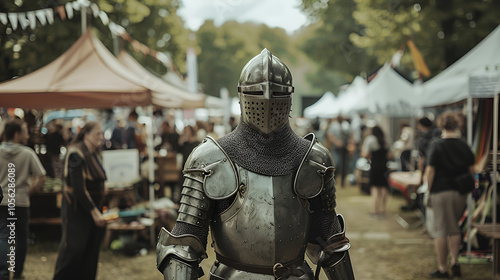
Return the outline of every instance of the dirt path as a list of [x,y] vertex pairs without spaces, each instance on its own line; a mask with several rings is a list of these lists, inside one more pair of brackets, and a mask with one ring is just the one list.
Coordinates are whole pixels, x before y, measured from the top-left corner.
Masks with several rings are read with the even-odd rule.
[[[413,212],[401,212],[400,207],[404,202],[399,195],[390,195],[387,216],[382,219],[371,218],[368,214],[371,204],[371,197],[361,194],[356,187],[348,187],[338,190],[337,196],[338,204],[337,211],[345,216],[346,221],[347,233],[352,245],[350,252],[355,274],[357,280],[411,280],[428,279],[427,275],[436,268],[432,241],[423,231],[421,227],[405,229],[398,221],[402,219],[411,225],[418,225],[419,219]],[[104,249],[101,255],[98,274],[98,280],[126,280],[163,279],[160,273],[156,271],[154,250],[150,250],[146,256],[127,257]],[[25,269],[25,277],[29,280],[48,280],[52,278],[57,252],[57,241],[38,242],[29,248]],[[472,280],[481,280],[492,279],[493,270],[491,262],[487,264],[462,264],[463,279]],[[200,279],[208,279],[209,268],[213,260],[213,254],[210,249],[209,259],[202,262],[206,276]],[[46,230],[58,230],[51,227]],[[323,274],[321,279],[327,279]]]

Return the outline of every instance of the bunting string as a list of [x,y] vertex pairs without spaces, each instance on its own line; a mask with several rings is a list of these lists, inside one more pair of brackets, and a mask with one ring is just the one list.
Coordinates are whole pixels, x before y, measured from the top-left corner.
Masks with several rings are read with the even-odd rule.
[[160,62],[168,69],[173,72],[182,79],[182,75],[168,54],[154,50],[134,39],[126,32],[125,28],[109,20],[108,15],[98,7],[97,3],[92,3],[88,0],[77,0],[51,8],[44,8],[37,10],[21,12],[0,12],[0,24],[11,27],[14,31],[20,28],[25,31],[28,27],[32,30],[35,30],[39,24],[42,26],[54,24],[55,14],[63,21],[73,19],[75,12],[81,12],[83,6],[88,10],[94,18],[99,17],[102,23],[109,27],[110,31],[124,40],[131,44],[134,51],[151,56],[156,60]]
[[[10,25],[13,30],[17,30],[19,26],[22,30],[26,30],[29,26],[30,30],[35,30],[38,24],[45,26],[48,22],[51,26],[54,22],[54,15],[57,14],[61,20],[72,19],[75,11],[80,11],[82,7],[90,8],[92,10],[94,17],[99,16],[100,11],[97,5],[86,0],[79,0],[71,2],[52,8],[45,8],[33,11],[19,12],[8,12],[10,13],[0,12],[0,23],[6,26]],[[101,16],[101,20],[103,20],[103,16]]]

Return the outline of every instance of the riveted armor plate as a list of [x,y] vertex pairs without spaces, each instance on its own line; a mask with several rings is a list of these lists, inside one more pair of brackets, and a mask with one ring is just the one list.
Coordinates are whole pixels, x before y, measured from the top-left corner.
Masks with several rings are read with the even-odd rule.
[[178,258],[188,262],[200,261],[207,257],[205,250],[199,238],[193,235],[185,235],[177,236],[173,235],[164,228],[162,228],[159,235],[156,249],[157,253],[157,267],[159,268],[164,265],[163,263],[165,259],[168,255],[174,255]]
[[333,177],[333,173],[334,169],[333,164],[333,160],[327,149],[316,140],[314,134],[308,134],[305,138],[312,141],[309,150],[306,154],[300,166],[295,179],[294,186],[295,193],[302,199],[310,199],[315,197],[321,193],[325,187],[324,183],[330,179],[329,176]]
[[203,187],[206,195],[211,199],[219,200],[227,198],[235,194],[238,190],[239,184],[235,166],[224,151],[214,139],[208,136],[200,145],[195,148],[188,158],[183,172],[186,177],[195,177],[194,179],[199,178],[201,173],[203,180]]
[[[302,207],[300,199],[294,194],[292,186],[293,176],[289,175],[276,177],[262,175],[248,171],[248,179],[245,199],[239,211],[224,221],[221,216],[215,218],[211,223],[212,235],[216,253],[235,262],[250,265],[272,267],[278,262],[285,263],[294,261],[304,256],[308,238],[307,230],[310,222],[310,217],[306,210]],[[238,204],[233,204],[228,211],[233,207],[238,207]]]

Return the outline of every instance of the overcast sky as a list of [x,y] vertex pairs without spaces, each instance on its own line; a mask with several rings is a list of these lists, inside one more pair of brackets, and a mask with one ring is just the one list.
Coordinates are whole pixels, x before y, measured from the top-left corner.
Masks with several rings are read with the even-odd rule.
[[178,12],[185,22],[186,27],[196,31],[203,23],[207,19],[212,19],[217,26],[228,20],[236,20],[240,22],[252,21],[266,24],[272,27],[280,27],[291,33],[305,24],[307,20],[305,15],[300,12],[299,8],[300,0],[267,0],[265,1],[245,0],[182,0],[183,6]]

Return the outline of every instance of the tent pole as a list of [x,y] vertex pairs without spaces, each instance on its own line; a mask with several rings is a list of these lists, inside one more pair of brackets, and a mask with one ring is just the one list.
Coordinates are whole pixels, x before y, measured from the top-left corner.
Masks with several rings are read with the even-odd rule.
[[[471,255],[471,234],[470,234],[472,226],[472,212],[473,210],[472,193],[469,193],[467,197],[468,212],[467,221],[467,255],[470,259]],[[467,100],[467,142],[470,148],[471,146],[472,148],[473,121],[473,101],[471,97],[470,96]]]
[[154,185],[155,173],[154,164],[153,129],[154,120],[153,119],[153,106],[149,105],[147,109],[148,115],[151,119],[151,123],[147,130],[148,134],[147,144],[148,154],[148,166],[149,175],[148,173],[149,191],[150,214],[150,218],[153,219],[153,224],[150,229],[150,241],[153,249],[154,247],[155,249],[156,239],[155,212],[153,207],[153,203],[155,199],[154,189]]
[[82,33],[83,35],[86,31],[87,27],[87,9],[86,7],[82,5],[81,8],[81,25]]
[[111,33],[113,41],[113,53],[115,56],[119,56],[118,55],[120,51],[120,49],[118,37],[115,33],[116,32],[111,31]]
[[498,142],[498,122],[499,106],[498,101],[499,103],[499,97],[497,92],[494,96],[493,101],[494,102],[493,107],[494,108],[493,113],[493,153],[492,157],[493,161],[492,166],[493,166],[492,175],[493,197],[492,199],[493,203],[492,224],[495,225],[497,220],[497,190],[497,164]]

